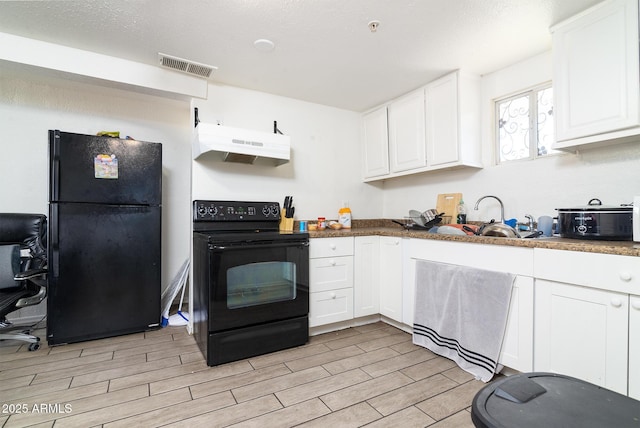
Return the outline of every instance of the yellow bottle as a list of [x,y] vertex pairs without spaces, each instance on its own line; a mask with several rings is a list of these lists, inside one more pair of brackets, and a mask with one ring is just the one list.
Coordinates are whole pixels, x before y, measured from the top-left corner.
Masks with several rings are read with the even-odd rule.
[[347,229],[351,228],[351,211],[348,205],[348,202],[343,202],[343,206],[339,211],[339,216],[338,221],[342,226],[342,228],[346,228]]

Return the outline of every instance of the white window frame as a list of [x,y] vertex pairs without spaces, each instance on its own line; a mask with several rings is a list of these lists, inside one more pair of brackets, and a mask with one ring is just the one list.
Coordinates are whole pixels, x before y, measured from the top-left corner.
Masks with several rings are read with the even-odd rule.
[[[538,92],[546,89],[553,88],[552,82],[546,82],[517,92],[510,95],[494,99],[494,138],[495,160],[497,165],[538,159],[556,155],[561,153],[555,151],[544,155],[538,155],[538,128],[537,123],[538,113],[537,96]],[[529,94],[529,130],[530,136],[529,153],[528,157],[518,159],[506,160],[501,160],[500,131],[500,104],[506,101],[523,97]]]

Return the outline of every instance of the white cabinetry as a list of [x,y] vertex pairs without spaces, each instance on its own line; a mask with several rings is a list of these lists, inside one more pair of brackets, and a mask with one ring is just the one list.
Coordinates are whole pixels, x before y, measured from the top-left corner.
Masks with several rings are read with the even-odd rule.
[[425,89],[426,109],[426,131],[427,159],[429,167],[435,169],[462,165],[478,167],[482,167],[480,144],[480,120],[479,77],[462,74],[458,71],[441,78],[427,85]]
[[544,280],[536,280],[535,371],[546,371],[564,374],[581,379],[626,395],[627,391],[627,365],[628,311],[627,298],[624,294]]
[[[470,267],[494,271],[511,273],[517,275],[512,292],[506,330],[499,361],[503,365],[522,372],[533,371],[533,313],[534,309],[533,290],[533,250],[529,248],[513,247],[454,242],[424,240],[420,239],[411,239],[408,253],[412,261],[407,274],[411,276],[410,280],[405,282],[405,286],[419,286],[415,281],[415,260],[419,259]],[[404,292],[405,297],[411,292]]]
[[631,295],[630,298],[629,325],[629,376],[628,395],[636,400],[640,400],[640,295]]
[[380,278],[379,274],[380,258],[380,237],[376,236],[364,236],[362,237],[355,237],[354,274],[354,317],[358,317],[379,314],[379,290]]
[[437,80],[420,89],[405,95],[363,115],[363,173],[364,181],[373,181],[440,169],[464,166],[481,167],[480,114],[480,91],[478,78],[456,71]]
[[389,318],[399,322],[403,322],[403,292],[402,288],[403,284],[402,239],[395,237],[380,237],[380,255],[379,272],[380,296],[379,313]]
[[353,254],[353,237],[344,237],[340,238],[310,239],[310,303],[309,326],[314,327],[340,321],[348,320],[353,318],[353,279],[354,275]]
[[638,13],[638,0],[607,0],[553,27],[553,79],[555,102],[556,134],[557,141],[552,148],[559,149],[573,148],[604,141],[622,141],[640,133],[640,113]]
[[363,115],[363,177],[368,178],[386,175],[389,173],[388,134],[387,107],[382,107]]
[[533,339],[534,317],[534,279],[529,276],[517,275],[513,286],[505,334],[502,346],[499,362],[508,367],[523,372],[529,372],[533,370]]
[[637,351],[638,337],[630,334],[637,326],[637,315],[629,303],[636,300],[630,293],[640,287],[640,258],[632,257],[542,249],[534,249],[536,283],[535,288],[535,370],[561,373],[576,377],[623,394],[637,392],[638,363],[630,359]]
[[426,166],[425,139],[424,93],[422,89],[411,93],[391,103],[388,107],[389,135],[389,151],[390,169],[392,173],[410,170]]

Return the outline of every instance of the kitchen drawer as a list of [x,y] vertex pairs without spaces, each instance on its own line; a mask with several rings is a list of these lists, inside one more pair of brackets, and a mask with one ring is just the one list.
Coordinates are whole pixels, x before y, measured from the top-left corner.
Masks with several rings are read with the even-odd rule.
[[341,257],[330,257],[314,259],[310,259],[309,263],[310,271],[310,292],[318,292],[350,287],[353,287],[354,266],[353,268],[353,256],[345,256]]
[[317,292],[311,292],[310,298],[309,326],[314,327],[331,323],[349,320],[353,318],[353,288],[345,288],[336,290]]
[[623,256],[604,254],[544,249],[536,248],[534,252],[534,275],[536,279],[543,279],[630,294],[640,294],[640,257]]
[[311,259],[315,258],[326,257],[349,256],[354,254],[354,242],[353,237],[342,237],[338,238],[318,238],[310,239],[310,248],[309,253]]

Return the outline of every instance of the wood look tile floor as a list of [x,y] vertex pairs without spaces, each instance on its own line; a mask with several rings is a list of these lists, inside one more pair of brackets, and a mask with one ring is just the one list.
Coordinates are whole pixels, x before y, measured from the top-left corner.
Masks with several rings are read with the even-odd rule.
[[307,345],[214,367],[208,367],[194,340],[183,327],[171,327],[149,332],[54,347],[43,345],[39,351],[28,352],[25,346],[12,341],[0,342],[0,427],[228,427],[398,427],[471,428],[470,406],[475,393],[485,385],[457,367],[453,362],[412,344],[410,334],[380,322],[312,337]]

